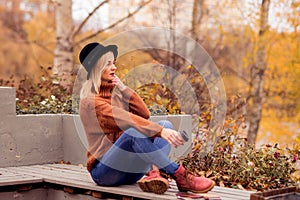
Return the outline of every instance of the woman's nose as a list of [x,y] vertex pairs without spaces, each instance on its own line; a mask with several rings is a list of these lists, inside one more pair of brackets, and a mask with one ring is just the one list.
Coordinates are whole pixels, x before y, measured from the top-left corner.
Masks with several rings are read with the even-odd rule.
[[112,66],[113,71],[114,70],[118,69],[117,68],[117,67],[114,63]]

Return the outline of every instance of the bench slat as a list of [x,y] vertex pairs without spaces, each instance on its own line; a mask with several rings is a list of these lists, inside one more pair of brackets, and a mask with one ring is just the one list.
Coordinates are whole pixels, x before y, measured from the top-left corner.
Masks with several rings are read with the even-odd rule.
[[46,167],[42,168],[39,166],[23,166],[22,168],[18,167],[14,168],[10,168],[10,170],[18,171],[23,173],[26,174],[43,178],[47,178],[52,179],[50,178],[57,179],[63,178],[65,179],[69,179],[75,181],[82,181],[86,183],[91,183],[92,181],[92,180],[89,175],[85,173],[77,174],[78,175],[71,174],[71,175],[66,172],[64,172]]
[[[142,192],[136,184],[132,185],[126,185],[115,187],[105,187],[96,185],[93,181],[88,172],[84,166],[80,166],[64,164],[47,164],[43,165],[38,165],[26,166],[14,167],[0,168],[0,186],[5,186],[10,184],[14,185],[26,183],[42,182],[43,181],[70,187],[80,188],[94,191],[107,193],[116,194],[124,196],[135,197],[146,199],[155,199],[159,200],[168,199],[177,199],[176,194],[178,191],[175,181],[171,181],[169,190],[165,194],[161,195],[150,193]],[[214,195],[218,195],[224,200],[250,199],[250,194],[253,192],[215,186],[208,194]]]
[[45,183],[46,182],[63,185],[73,187],[102,192],[104,192],[122,195],[135,197],[147,199],[156,199],[160,200],[169,199],[177,199],[174,192],[167,192],[163,195],[158,195],[151,193],[142,192],[136,185],[127,185],[115,187],[104,187],[96,185],[92,180],[89,175],[87,171],[81,175],[71,176],[66,172],[62,172],[57,168],[52,168],[49,166],[40,166],[32,166],[12,167],[8,169],[15,171],[19,171],[23,173],[44,178]]
[[43,179],[39,178],[31,177],[13,177],[15,178],[10,178],[10,179],[6,181],[2,181],[1,179],[0,184],[0,186],[6,186],[17,185],[24,184],[35,183],[39,183],[43,182]]
[[85,166],[74,165],[64,164],[47,164],[42,166],[46,166],[53,167],[63,169],[72,170],[78,172],[78,171],[81,172],[86,172],[87,170]]
[[24,174],[17,172],[13,172],[7,169],[2,169],[0,174],[0,186],[8,186],[24,184],[31,183],[36,183],[43,182],[43,178],[33,176],[25,174]]

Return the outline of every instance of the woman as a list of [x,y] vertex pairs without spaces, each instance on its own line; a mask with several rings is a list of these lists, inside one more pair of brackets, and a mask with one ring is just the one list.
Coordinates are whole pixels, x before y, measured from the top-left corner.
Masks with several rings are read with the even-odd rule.
[[[81,63],[87,71],[87,79],[82,88],[80,96],[80,117],[84,127],[88,141],[87,168],[93,179],[98,185],[109,186],[138,183],[139,187],[144,191],[162,194],[168,189],[169,185],[168,180],[164,178],[160,175],[159,170],[174,178],[180,191],[206,192],[212,189],[214,185],[213,181],[209,179],[201,177],[197,177],[187,173],[184,167],[171,161],[168,156],[171,145],[176,148],[184,143],[182,138],[178,132],[172,129],[172,124],[167,121],[163,121],[156,123],[149,121],[150,113],[142,99],[131,89],[123,84],[119,78],[115,74],[117,68],[115,64],[118,53],[116,45],[112,45],[104,46],[95,42],[86,45],[81,51],[79,57]],[[149,172],[147,177],[142,178],[150,168],[152,164],[153,170]]]

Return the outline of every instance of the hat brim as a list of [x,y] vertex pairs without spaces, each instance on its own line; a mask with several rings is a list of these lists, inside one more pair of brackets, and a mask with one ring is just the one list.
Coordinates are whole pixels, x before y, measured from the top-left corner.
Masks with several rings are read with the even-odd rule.
[[104,47],[106,51],[106,53],[110,51],[113,52],[115,60],[117,58],[118,54],[118,47],[115,45],[109,45]]

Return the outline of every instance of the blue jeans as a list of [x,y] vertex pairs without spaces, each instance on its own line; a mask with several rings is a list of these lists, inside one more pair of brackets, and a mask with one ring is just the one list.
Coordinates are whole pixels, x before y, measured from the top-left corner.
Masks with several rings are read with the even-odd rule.
[[[113,145],[104,155],[98,163],[94,165],[94,166],[90,173],[92,178],[98,185],[109,186],[131,184],[136,183],[139,179],[143,177],[146,172],[150,170],[152,164],[156,165],[159,169],[168,174],[173,175],[178,168],[178,164],[170,160],[168,156],[172,147],[170,145],[167,141],[160,137],[150,138],[139,132],[133,128],[129,128],[123,133]],[[168,121],[164,120],[157,123],[166,128],[173,128],[172,123]]]

